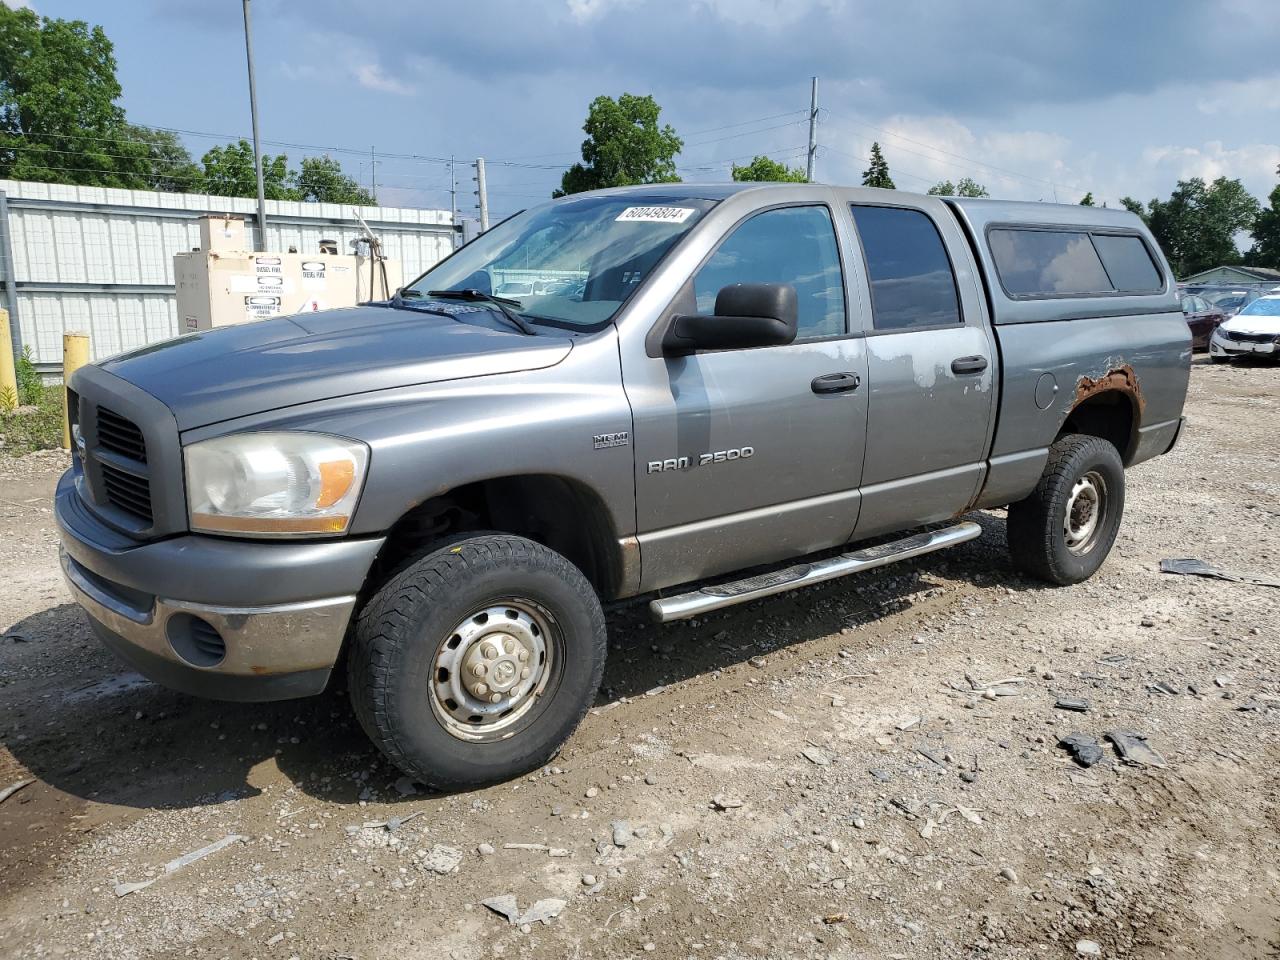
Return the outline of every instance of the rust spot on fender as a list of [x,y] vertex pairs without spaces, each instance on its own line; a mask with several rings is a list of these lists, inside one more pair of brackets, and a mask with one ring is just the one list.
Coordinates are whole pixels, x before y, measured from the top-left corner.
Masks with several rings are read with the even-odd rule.
[[1138,377],[1132,366],[1128,364],[1123,364],[1098,377],[1082,376],[1077,380],[1073,407],[1078,406],[1093,396],[1112,391],[1123,393],[1133,400],[1140,418],[1145,409],[1145,400]]

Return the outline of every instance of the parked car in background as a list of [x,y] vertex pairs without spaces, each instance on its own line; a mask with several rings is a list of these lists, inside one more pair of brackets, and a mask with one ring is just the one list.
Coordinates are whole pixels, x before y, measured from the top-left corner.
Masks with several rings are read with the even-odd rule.
[[1212,334],[1210,342],[1210,359],[1214,362],[1226,362],[1232,359],[1247,356],[1280,359],[1280,295],[1272,294],[1254,300],[1233,317],[1227,319]]
[[510,281],[499,284],[493,295],[512,299],[534,295],[534,284],[530,281]]
[[1208,350],[1210,338],[1214,330],[1227,318],[1225,312],[1199,295],[1192,294],[1181,297],[1182,310],[1192,334],[1193,350]]

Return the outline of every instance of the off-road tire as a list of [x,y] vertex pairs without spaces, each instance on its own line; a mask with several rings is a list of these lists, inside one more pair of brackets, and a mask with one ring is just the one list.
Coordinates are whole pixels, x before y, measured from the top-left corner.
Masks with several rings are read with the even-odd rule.
[[[354,713],[370,738],[402,772],[435,790],[458,791],[508,780],[538,768],[554,756],[582,720],[599,687],[606,656],[606,627],[599,600],[585,576],[563,556],[526,538],[502,534],[477,534],[443,545],[398,571],[364,604],[354,631],[348,665],[348,681]],[[475,610],[518,598],[533,602],[553,617],[561,640],[559,675],[528,711],[527,722],[502,740],[469,742],[450,733],[433,708],[429,693],[439,649],[456,625]]]
[[[1012,560],[1020,570],[1038,579],[1057,585],[1075,584],[1088,579],[1104,562],[1112,547],[1122,519],[1125,493],[1123,464],[1114,444],[1097,437],[1073,434],[1062,437],[1051,446],[1048,460],[1037,486],[1027,498],[1011,505],[1008,510],[1007,535]],[[1096,537],[1084,552],[1073,552],[1068,548],[1064,522],[1073,487],[1092,472],[1106,483]]]

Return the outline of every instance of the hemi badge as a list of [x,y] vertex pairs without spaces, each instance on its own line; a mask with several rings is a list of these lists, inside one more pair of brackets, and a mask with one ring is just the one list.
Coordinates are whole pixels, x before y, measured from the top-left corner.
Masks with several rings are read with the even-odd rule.
[[593,440],[593,448],[598,449],[625,446],[629,444],[629,431],[616,432],[594,435]]

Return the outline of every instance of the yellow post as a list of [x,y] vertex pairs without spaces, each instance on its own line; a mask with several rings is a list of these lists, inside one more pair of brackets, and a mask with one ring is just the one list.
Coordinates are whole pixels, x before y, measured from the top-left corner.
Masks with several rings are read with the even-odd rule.
[[63,380],[64,388],[63,449],[71,449],[71,443],[69,413],[66,408],[67,394],[67,385],[73,373],[89,362],[89,337],[87,333],[73,332],[66,332],[63,338]]
[[11,397],[15,406],[20,402],[17,390],[15,359],[13,352],[8,310],[0,309],[0,409],[6,408]]

